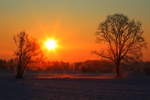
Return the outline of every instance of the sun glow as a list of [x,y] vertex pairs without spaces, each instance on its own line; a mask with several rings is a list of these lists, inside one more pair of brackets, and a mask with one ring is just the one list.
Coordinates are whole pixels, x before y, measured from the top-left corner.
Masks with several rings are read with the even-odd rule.
[[44,46],[49,50],[55,50],[57,48],[57,44],[56,40],[52,39],[49,39],[44,42]]

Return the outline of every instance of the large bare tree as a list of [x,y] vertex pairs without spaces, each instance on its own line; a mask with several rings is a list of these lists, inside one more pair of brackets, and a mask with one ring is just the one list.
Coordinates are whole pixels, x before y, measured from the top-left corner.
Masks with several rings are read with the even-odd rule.
[[115,14],[107,17],[105,21],[101,23],[100,24],[96,33],[97,39],[99,42],[102,41],[104,42],[107,47],[105,50],[105,52],[103,51],[95,51],[95,53],[101,57],[105,58],[113,62],[115,65],[116,66],[115,69],[117,77],[120,77],[120,64],[125,61],[129,61],[140,60],[142,56],[142,48],[146,46],[146,43],[143,37],[143,32],[142,27],[140,22],[136,22],[135,20],[129,20],[128,17],[122,14]]
[[16,45],[16,49],[17,48],[15,52],[17,63],[16,74],[16,78],[23,78],[24,72],[27,66],[31,61],[33,58],[33,57],[38,55],[40,50],[39,47],[39,46],[35,40],[30,38],[25,32],[22,32],[18,33],[18,34],[14,36],[14,40]]

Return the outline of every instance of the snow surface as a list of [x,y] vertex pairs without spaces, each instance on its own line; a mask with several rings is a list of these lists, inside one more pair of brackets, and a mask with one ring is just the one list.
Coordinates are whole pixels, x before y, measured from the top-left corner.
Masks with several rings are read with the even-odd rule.
[[[26,75],[24,79],[15,79],[15,78],[12,73],[5,72],[1,72],[0,77],[0,100],[150,100],[150,78],[132,78],[116,79],[110,78],[110,77],[105,79],[102,77],[94,75],[80,75],[69,75],[63,74],[62,77],[58,77],[62,75],[49,75],[46,78],[47,74],[43,75],[43,73],[36,76],[35,74],[30,74]],[[99,78],[94,78],[94,77],[98,77]]]

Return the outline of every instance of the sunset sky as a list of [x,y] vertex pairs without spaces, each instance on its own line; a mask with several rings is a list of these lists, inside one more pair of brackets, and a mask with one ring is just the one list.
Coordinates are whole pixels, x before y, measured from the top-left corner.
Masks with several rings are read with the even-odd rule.
[[[133,18],[143,23],[144,35],[147,42],[150,43],[150,27],[149,29],[150,23],[150,0],[0,0],[0,58],[9,58],[13,57],[13,53],[15,49],[15,46],[13,42],[13,35],[21,31],[25,31],[35,38],[39,40],[40,42],[45,40],[46,38],[51,37],[56,39],[58,43],[59,47],[54,51],[47,51],[47,54],[51,60],[60,60],[72,62],[78,61],[82,61],[90,59],[99,59],[94,55],[90,52],[94,50],[102,47],[100,45],[96,44],[95,39],[95,33],[99,23],[105,20],[106,16],[116,13],[122,13],[126,15],[130,18]],[[150,53],[148,49],[144,51],[144,60],[150,61]]]

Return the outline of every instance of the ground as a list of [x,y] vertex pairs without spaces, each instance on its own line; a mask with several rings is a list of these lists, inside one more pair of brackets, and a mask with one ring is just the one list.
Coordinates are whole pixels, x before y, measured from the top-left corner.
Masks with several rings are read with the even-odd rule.
[[25,76],[25,78],[20,80],[15,78],[12,74],[1,73],[0,80],[0,100],[150,100],[150,78],[126,78],[120,79],[106,78],[108,79],[100,78],[86,78],[81,76],[81,79],[78,74],[78,78],[72,78],[67,76],[59,78],[60,77],[53,77],[55,78],[49,77],[35,77],[35,75],[31,75],[31,74]]

